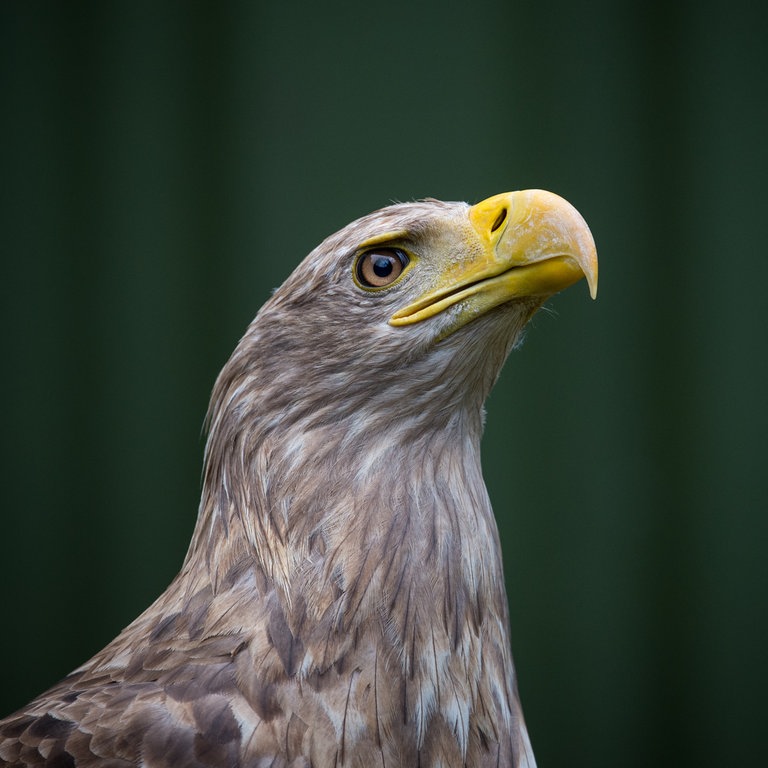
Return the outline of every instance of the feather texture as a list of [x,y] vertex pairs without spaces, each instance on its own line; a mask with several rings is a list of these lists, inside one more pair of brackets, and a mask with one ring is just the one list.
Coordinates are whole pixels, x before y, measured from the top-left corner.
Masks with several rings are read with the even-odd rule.
[[[273,766],[382,766],[533,766],[509,648],[507,606],[497,530],[479,464],[484,402],[506,357],[541,298],[510,300],[443,338],[452,311],[405,328],[393,328],[386,319],[462,256],[468,205],[425,201],[386,208],[350,225],[314,250],[257,315],[216,382],[209,412],[203,491],[196,529],[182,570],[163,595],[101,652],[37,699],[0,723],[0,764],[7,766]],[[388,235],[419,258],[410,278],[385,291],[364,291],[352,279],[354,261],[364,242]]]

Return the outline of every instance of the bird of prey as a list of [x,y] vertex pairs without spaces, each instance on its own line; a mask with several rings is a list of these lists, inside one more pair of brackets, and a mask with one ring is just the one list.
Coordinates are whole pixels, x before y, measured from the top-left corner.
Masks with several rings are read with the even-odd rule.
[[473,206],[431,199],[387,207],[353,222],[315,248],[261,308],[215,382],[208,414],[202,495],[195,532],[180,572],[163,594],[100,653],[0,724],[0,766],[228,768],[534,766],[517,691],[498,532],[479,464],[485,400],[526,323],[547,298],[585,276],[594,298],[598,279],[594,241],[581,215],[561,197],[537,189],[495,195]]

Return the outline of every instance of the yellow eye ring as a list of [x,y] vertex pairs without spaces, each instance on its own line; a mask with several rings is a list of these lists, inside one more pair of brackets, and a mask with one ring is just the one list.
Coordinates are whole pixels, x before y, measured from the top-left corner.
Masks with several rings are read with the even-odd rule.
[[396,248],[375,248],[363,253],[358,257],[355,267],[355,275],[359,284],[365,289],[375,289],[387,287],[395,281],[401,274],[410,261],[406,253]]

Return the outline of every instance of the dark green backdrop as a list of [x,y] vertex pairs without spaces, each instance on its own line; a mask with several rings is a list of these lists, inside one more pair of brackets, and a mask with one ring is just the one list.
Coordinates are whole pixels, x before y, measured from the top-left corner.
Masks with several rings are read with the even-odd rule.
[[768,605],[766,455],[768,373],[766,358],[768,61],[762,3],[549,2],[225,3],[47,3],[6,1],[0,5],[2,386],[0,534],[2,542],[0,715],[18,706],[94,653],[165,588],[183,558],[196,513],[202,450],[201,425],[213,379],[258,307],[310,248],[349,220],[393,201],[428,196],[475,201],[508,189],[536,186],[562,193],[584,213],[595,235],[601,260],[599,301],[591,303],[583,284],[550,302],[555,311],[537,316],[523,349],[513,354],[490,404],[483,463],[504,541],[515,653],[530,730],[540,766],[750,766],[765,760]]

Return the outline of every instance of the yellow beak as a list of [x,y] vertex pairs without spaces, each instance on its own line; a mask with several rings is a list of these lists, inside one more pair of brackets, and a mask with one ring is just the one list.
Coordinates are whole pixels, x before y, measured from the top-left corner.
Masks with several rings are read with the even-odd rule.
[[388,322],[396,326],[411,324],[429,318],[456,304],[461,315],[459,326],[499,305],[521,298],[545,298],[586,277],[592,299],[596,297],[598,268],[595,244],[587,224],[575,208],[558,195],[540,190],[525,190],[493,196],[470,208],[463,252],[467,257],[451,261],[434,287],[415,301],[394,313]]

